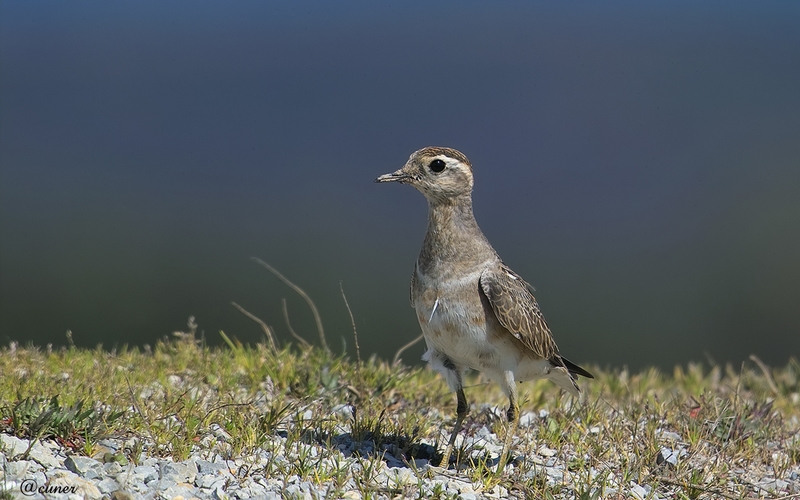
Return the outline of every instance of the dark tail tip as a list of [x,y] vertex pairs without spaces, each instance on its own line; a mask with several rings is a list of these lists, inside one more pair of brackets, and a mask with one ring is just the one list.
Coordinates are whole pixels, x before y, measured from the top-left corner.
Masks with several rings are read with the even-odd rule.
[[562,355],[560,358],[564,365],[570,373],[582,376],[587,378],[594,379],[593,375],[584,369],[565,358]]

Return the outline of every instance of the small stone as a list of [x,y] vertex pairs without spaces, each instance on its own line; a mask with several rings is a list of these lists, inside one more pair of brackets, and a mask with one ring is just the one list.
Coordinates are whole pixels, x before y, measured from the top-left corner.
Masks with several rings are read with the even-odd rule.
[[193,461],[188,461],[180,463],[168,462],[161,464],[159,472],[161,480],[169,480],[178,483],[193,483],[197,472],[197,467]]
[[347,420],[351,419],[353,415],[353,406],[348,404],[337,404],[332,409],[332,413],[338,417],[342,419]]
[[103,467],[101,463],[91,458],[79,456],[69,456],[64,462],[64,466],[69,470],[87,479],[100,479],[103,475]]
[[265,495],[267,492],[266,487],[258,483],[253,483],[248,486],[249,492],[251,497],[259,497]]
[[668,464],[672,466],[676,466],[679,455],[679,451],[676,451],[666,447],[662,447],[659,453],[656,457],[656,461],[657,465]]
[[285,488],[285,492],[287,497],[306,500],[313,500],[310,492],[303,490],[300,485],[296,484],[291,484]]
[[415,459],[413,460],[415,468],[419,469],[423,469],[429,465],[429,460],[425,459]]
[[22,455],[27,450],[30,443],[27,439],[21,439],[16,436],[11,436],[7,434],[0,434],[0,447],[5,451],[7,458],[13,458],[18,455]]
[[561,467],[547,466],[545,468],[549,484],[553,484],[562,483],[564,479],[564,471]]
[[457,481],[457,488],[460,493],[475,493],[475,489],[474,489],[472,484],[468,482],[461,481]]
[[119,485],[114,479],[108,478],[103,478],[98,484],[97,482],[97,487],[102,494],[108,494],[116,491],[119,489]]
[[648,493],[646,489],[640,485],[632,481],[630,482],[631,488],[630,492],[633,498],[640,500],[644,500],[648,497]]
[[529,427],[536,424],[538,420],[537,414],[532,412],[526,412],[519,418],[519,427]]
[[[282,500],[282,498],[280,494],[273,492],[268,492],[258,498],[260,499],[258,500]],[[317,496],[316,498],[324,498],[324,491],[323,493]],[[312,497],[311,497],[309,493],[309,498],[314,498]]]
[[124,470],[121,464],[117,462],[110,462],[103,465],[104,472],[108,475],[115,476],[123,472]]
[[21,460],[14,462],[7,462],[3,468],[8,478],[27,478],[31,472],[43,469],[40,465],[32,461]]
[[217,424],[213,424],[210,428],[212,433],[215,437],[221,441],[227,442],[231,440],[231,435],[227,431]]
[[216,474],[221,473],[228,470],[228,466],[224,463],[214,462],[209,462],[205,460],[195,460],[195,462],[198,472],[202,474]]
[[[163,492],[172,488],[176,486],[176,482],[169,479],[161,479],[153,483],[158,490]],[[174,496],[174,492],[168,497]],[[153,485],[147,485],[151,487]],[[166,494],[162,496],[167,496]]]
[[185,483],[175,483],[166,488],[160,488],[161,490],[158,495],[166,499],[173,500],[177,497],[192,498],[196,496],[196,490],[192,485]]
[[28,456],[32,460],[37,462],[47,469],[54,469],[63,467],[61,461],[56,457],[55,457],[52,450],[45,446],[40,442],[36,442],[31,449]]
[[544,445],[542,445],[537,449],[536,453],[541,456],[546,457],[550,457],[555,456],[557,452],[554,450],[549,448]]
[[34,473],[31,478],[32,478],[36,485],[42,485],[47,483],[48,479],[44,472],[40,471],[35,473]]
[[416,482],[416,478],[411,470],[407,468],[396,468],[388,473],[390,480],[390,486],[396,486],[401,487]]
[[91,500],[99,500],[103,495],[96,486],[88,481],[71,472],[61,470],[53,473],[45,485],[47,487],[65,487],[74,488],[74,493],[81,497],[87,498]]
[[211,496],[213,500],[229,500],[229,497],[225,492],[222,486],[220,486],[213,489]]
[[495,485],[490,491],[486,492],[487,496],[495,498],[508,498],[508,491],[506,488],[499,485]]
[[48,440],[43,440],[39,441],[42,445],[49,449],[50,449],[53,454],[58,454],[63,448],[60,444],[53,440],[47,439]]
[[133,470],[134,477],[137,482],[145,483],[145,484],[158,479],[159,477],[158,471],[155,467],[147,465],[136,466]]
[[224,486],[226,482],[226,478],[220,475],[206,474],[202,474],[198,473],[195,479],[194,483],[196,487],[203,489],[208,489],[213,490],[217,486]]
[[775,492],[779,492],[787,489],[789,485],[787,481],[770,477],[767,477],[755,485],[765,491]]
[[135,500],[135,497],[131,494],[123,490],[119,490],[112,492],[110,496],[110,500]]
[[385,454],[384,459],[387,466],[391,468],[401,468],[405,467],[405,463],[393,456],[389,454]]
[[656,434],[660,437],[665,440],[676,441],[681,441],[681,436],[674,432],[661,429],[657,429]]

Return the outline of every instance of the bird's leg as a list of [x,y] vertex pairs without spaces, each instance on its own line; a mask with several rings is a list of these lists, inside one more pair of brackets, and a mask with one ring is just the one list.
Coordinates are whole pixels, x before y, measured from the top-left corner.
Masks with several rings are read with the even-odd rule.
[[464,419],[468,412],[468,404],[462,387],[457,389],[457,419],[441,461],[439,465],[441,467],[447,468],[449,464],[449,460],[452,453],[455,440],[458,433],[461,429]]
[[513,391],[509,396],[509,407],[507,412],[508,426],[504,443],[497,470],[497,475],[502,474],[510,453],[510,448],[513,437],[517,429],[519,421],[519,407],[517,402],[515,393]]

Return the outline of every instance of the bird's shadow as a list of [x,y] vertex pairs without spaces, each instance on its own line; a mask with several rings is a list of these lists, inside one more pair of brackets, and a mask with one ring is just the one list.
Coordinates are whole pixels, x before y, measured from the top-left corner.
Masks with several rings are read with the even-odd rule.
[[390,467],[416,467],[421,460],[427,461],[427,463],[436,464],[441,460],[442,454],[437,451],[437,447],[423,442],[419,438],[402,434],[390,433],[385,434],[368,431],[355,435],[349,432],[332,435],[318,441],[322,445],[339,451],[346,457],[378,457]]
[[[426,464],[439,466],[444,454],[439,451],[439,443],[432,445],[421,441],[419,437],[393,433],[376,433],[370,431],[354,435],[351,431],[337,434],[316,434],[313,439],[320,445],[332,450],[340,451],[345,457],[366,457],[379,458],[390,467],[409,468],[417,468]],[[476,467],[480,461],[484,467],[492,468],[498,465],[500,457],[486,453],[479,457],[471,457],[469,450],[456,450],[451,456],[447,469],[460,469]],[[512,462],[519,459],[511,457]]]
[[[355,440],[350,432],[332,436],[330,449],[337,449],[347,457],[355,456],[380,458],[390,467],[415,468],[419,466],[419,460],[424,460],[430,465],[440,466],[440,462],[443,456],[436,446],[421,442],[404,435],[392,434],[386,434],[379,436],[369,434],[360,440]],[[492,468],[498,465],[500,460],[500,456],[483,455],[479,458],[470,456],[468,452],[461,454],[459,450],[455,450],[451,456],[447,468],[460,470],[476,467],[478,462],[482,462],[483,467]],[[511,457],[512,462],[518,461],[519,457]]]
[[[417,468],[427,465],[439,466],[443,456],[444,444],[437,442],[430,444],[423,442],[423,437],[413,433],[383,432],[381,422],[384,417],[383,413],[376,419],[367,419],[363,421],[351,420],[351,432],[327,432],[318,428],[308,428],[300,434],[303,441],[316,444],[328,449],[338,451],[348,458],[352,457],[379,458],[390,467],[407,468]],[[483,450],[475,455],[474,443],[468,447],[454,449],[446,468],[459,470],[477,467],[492,468],[498,465],[500,461],[499,455]],[[478,427],[502,417],[490,412],[483,411],[467,418],[462,432],[470,432],[471,427]],[[510,456],[510,462],[517,462],[522,458]]]

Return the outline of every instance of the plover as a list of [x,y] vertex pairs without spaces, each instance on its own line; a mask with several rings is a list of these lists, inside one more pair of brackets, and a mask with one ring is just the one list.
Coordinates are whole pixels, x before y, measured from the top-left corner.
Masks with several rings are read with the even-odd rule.
[[593,378],[590,373],[561,356],[530,287],[521,277],[504,264],[480,229],[474,217],[472,205],[473,169],[465,155],[455,149],[440,147],[427,147],[414,152],[400,170],[377,177],[376,182],[399,182],[413,186],[427,198],[429,206],[428,229],[412,275],[410,297],[427,345],[423,359],[444,376],[450,388],[457,396],[457,420],[440,463],[446,469],[458,433],[468,412],[468,406],[463,387],[463,376],[468,369],[480,370],[500,386],[509,399],[507,415],[509,424],[497,470],[502,473],[519,419],[516,383],[546,377],[573,395],[578,395],[577,375]]

